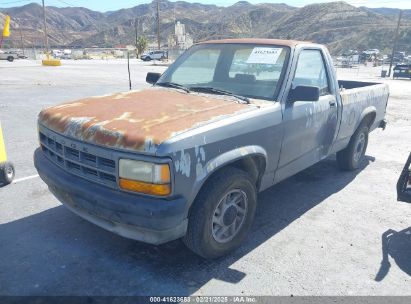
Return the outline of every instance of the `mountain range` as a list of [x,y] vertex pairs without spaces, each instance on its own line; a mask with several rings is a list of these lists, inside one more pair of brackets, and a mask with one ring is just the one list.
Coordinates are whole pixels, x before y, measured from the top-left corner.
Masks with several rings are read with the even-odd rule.
[[[166,45],[168,36],[173,33],[175,21],[179,21],[185,24],[187,32],[197,41],[212,39],[248,37],[277,38],[305,40],[326,44],[334,55],[348,49],[361,49],[376,48],[388,51],[392,46],[399,10],[388,8],[376,8],[356,7],[341,1],[307,5],[300,8],[290,6],[283,3],[271,3],[251,4],[243,0],[227,7],[180,1],[173,2],[165,0],[160,0],[160,30],[162,43]],[[138,19],[137,35],[145,35],[153,44],[156,39],[157,24],[156,17],[156,1],[151,3],[143,4],[130,8],[107,12],[99,12],[80,7],[69,7],[61,8],[50,6],[46,7],[49,43],[54,47],[109,47],[121,44],[133,44],[135,40],[135,23]],[[6,14],[12,17],[11,27],[12,35],[5,40],[5,46],[18,47],[22,45],[39,47],[43,46],[42,8],[36,2],[18,7],[0,8],[0,25]],[[404,10],[399,42],[400,50],[411,52],[411,10]]]

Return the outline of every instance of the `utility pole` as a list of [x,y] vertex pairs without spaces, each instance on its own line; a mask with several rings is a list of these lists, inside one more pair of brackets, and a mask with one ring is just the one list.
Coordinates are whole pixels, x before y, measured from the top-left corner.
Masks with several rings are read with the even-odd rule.
[[160,23],[159,6],[159,1],[161,0],[157,0],[157,39],[158,45],[158,49],[159,51],[161,46],[160,43]]
[[46,16],[45,5],[44,0],[42,0],[43,14],[44,31],[45,39],[45,46],[47,57],[49,53],[48,37],[47,33]]
[[139,22],[139,18],[137,17],[135,17],[134,21],[135,37],[135,49],[136,57],[137,59],[139,55],[138,48],[138,32]]
[[139,20],[136,16],[134,20],[135,37],[135,45],[137,49],[138,41],[138,34]]
[[400,10],[397,27],[396,30],[395,36],[394,43],[391,56],[390,62],[390,66],[388,72],[388,77],[390,77],[393,63],[394,56],[396,51],[399,37],[399,30],[402,16],[403,12],[404,11]]
[[19,26],[19,29],[21,41],[21,46],[23,54],[24,57],[25,55],[25,48],[24,43],[23,36],[20,24]]

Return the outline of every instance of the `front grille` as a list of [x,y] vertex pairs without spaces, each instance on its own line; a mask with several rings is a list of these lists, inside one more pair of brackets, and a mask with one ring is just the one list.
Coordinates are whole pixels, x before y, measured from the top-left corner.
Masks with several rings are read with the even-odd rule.
[[60,135],[53,134],[48,136],[44,133],[40,132],[39,136],[41,147],[47,158],[67,172],[80,176],[88,180],[92,181],[112,187],[117,189],[116,168],[116,162],[112,159],[91,153],[89,150],[94,150],[87,144],[70,144],[72,141]]

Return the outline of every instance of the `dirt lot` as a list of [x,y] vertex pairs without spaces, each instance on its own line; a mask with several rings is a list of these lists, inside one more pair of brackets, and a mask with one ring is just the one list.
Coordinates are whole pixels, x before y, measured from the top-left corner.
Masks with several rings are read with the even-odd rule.
[[[411,232],[411,205],[396,202],[395,186],[397,178],[411,148],[411,80],[382,80],[378,78],[381,68],[338,69],[340,79],[366,79],[390,83],[391,94],[387,116],[389,123],[386,131],[376,130],[370,137],[366,163],[357,172],[339,172],[332,157],[260,194],[258,210],[253,231],[242,248],[230,256],[216,261],[204,261],[187,250],[179,240],[157,247],[122,238],[105,231],[83,220],[67,210],[50,194],[45,185],[37,176],[32,161],[33,150],[37,147],[36,114],[44,107],[87,96],[128,90],[127,66],[124,60],[113,61],[82,61],[63,62],[63,67],[42,67],[39,62],[32,61],[0,62],[0,117],[10,160],[15,163],[17,172],[16,183],[0,189],[0,295],[241,295],[411,295]],[[134,89],[144,87],[145,74],[149,71],[163,71],[163,67],[133,61],[131,66]]]

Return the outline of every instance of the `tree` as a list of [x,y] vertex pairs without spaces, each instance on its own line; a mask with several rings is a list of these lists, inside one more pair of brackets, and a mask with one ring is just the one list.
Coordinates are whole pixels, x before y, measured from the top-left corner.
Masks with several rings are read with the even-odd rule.
[[138,52],[138,56],[140,56],[146,49],[148,45],[148,39],[142,36],[137,39],[137,43],[136,47]]

